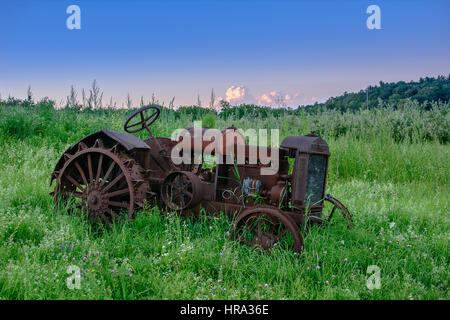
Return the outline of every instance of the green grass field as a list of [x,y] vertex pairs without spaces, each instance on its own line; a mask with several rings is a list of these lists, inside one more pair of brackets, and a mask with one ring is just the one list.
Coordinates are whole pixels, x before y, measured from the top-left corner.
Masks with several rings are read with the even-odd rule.
[[[137,219],[109,227],[100,237],[85,221],[55,210],[51,196],[50,175],[58,159],[66,148],[91,132],[103,128],[122,131],[123,123],[131,110],[55,110],[49,105],[0,105],[0,299],[449,299],[449,214],[450,148],[448,144],[450,132],[449,104],[436,104],[428,112],[413,102],[398,107],[343,113],[322,111],[312,114],[297,112],[267,113],[253,109],[252,114],[232,113],[226,116],[203,110],[187,109],[176,111],[165,109],[152,129],[155,135],[169,136],[174,129],[192,126],[192,120],[205,119],[205,125],[223,129],[233,124],[239,128],[279,128],[281,138],[314,130],[327,139],[331,152],[327,191],[342,201],[353,214],[354,228],[348,231],[343,219],[336,219],[335,225],[302,229],[306,249],[299,255],[275,248],[270,255],[232,241],[227,235],[233,221],[224,216],[184,218],[152,208],[137,213]],[[66,283],[67,269],[71,264],[82,268],[81,289],[69,289]],[[371,274],[366,271],[371,264],[380,267],[381,289],[368,290],[366,283]]]

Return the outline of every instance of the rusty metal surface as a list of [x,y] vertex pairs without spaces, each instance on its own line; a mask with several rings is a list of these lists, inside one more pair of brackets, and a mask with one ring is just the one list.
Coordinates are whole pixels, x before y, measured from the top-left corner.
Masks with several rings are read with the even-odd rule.
[[298,253],[303,250],[303,238],[297,225],[290,217],[277,208],[268,206],[259,205],[245,209],[238,217],[231,231],[231,236],[237,240],[241,241],[250,246],[258,247],[266,251],[270,252],[274,246],[284,246],[293,249]]
[[94,139],[101,138],[105,138],[101,135],[105,135],[120,144],[128,151],[135,149],[149,149],[149,146],[145,142],[138,138],[133,135],[122,132],[108,130],[102,129],[87,136],[78,142],[83,142],[88,143]]
[[103,143],[99,138],[93,146],[89,147],[83,143],[79,143],[77,152],[73,154],[64,153],[65,163],[57,174],[54,195],[55,202],[59,203],[62,201],[70,205],[69,210],[80,215],[84,212],[92,224],[101,221],[107,224],[111,224],[113,219],[121,219],[120,213],[123,209],[128,212],[128,217],[132,218],[136,207],[142,207],[143,201],[148,190],[148,185],[141,176],[141,167],[132,159],[121,153],[117,145],[109,149],[102,147]]
[[[125,133],[102,129],[86,136],[82,139],[67,149],[60,158],[57,163],[55,167],[55,171],[59,171],[65,163],[64,154],[74,154],[81,143],[92,146],[96,140],[101,140],[105,147],[110,148],[118,144],[123,147],[126,151],[133,152],[138,152],[142,150],[149,150],[150,146],[143,141],[136,137],[132,135]],[[50,184],[57,177],[52,174]]]
[[[54,193],[55,201],[76,204],[69,211],[85,212],[91,221],[109,224],[125,210],[131,219],[137,209],[143,207],[144,202],[154,203],[183,215],[197,215],[203,210],[212,215],[223,212],[234,219],[233,232],[245,228],[250,218],[265,217],[267,223],[272,225],[272,230],[266,232],[247,226],[258,236],[247,243],[270,251],[280,238],[290,235],[292,249],[300,253],[303,247],[303,242],[298,225],[308,222],[319,223],[323,221],[322,216],[325,200],[335,206],[327,219],[332,219],[335,210],[340,210],[350,228],[353,224],[349,211],[339,201],[324,193],[330,153],[328,145],[324,139],[312,132],[305,136],[292,136],[284,138],[278,150],[279,170],[275,174],[261,175],[261,168],[270,166],[261,164],[261,157],[265,155],[272,156],[273,149],[247,145],[242,138],[232,136],[236,132],[233,126],[231,132],[223,138],[222,147],[229,145],[234,158],[239,148],[244,150],[245,164],[229,164],[224,161],[211,168],[203,168],[202,163],[192,163],[197,151],[203,153],[211,142],[202,140],[199,150],[192,148],[184,152],[190,152],[191,163],[175,165],[171,157],[172,149],[180,142],[163,137],[154,137],[149,127],[160,115],[160,107],[148,106],[135,111],[127,120],[124,126],[126,131],[135,132],[146,129],[151,137],[143,141],[127,133],[105,130],[100,130],[87,136],[65,151],[56,165],[50,181],[57,180]],[[249,162],[253,150],[257,150],[257,163],[253,164]],[[187,128],[185,132],[193,135],[194,128]],[[203,128],[198,131],[204,134],[208,128]],[[273,226],[281,229],[276,233]],[[148,110],[152,115],[143,114]]]
[[170,173],[165,179],[161,188],[161,197],[167,207],[173,210],[182,210],[190,208],[199,203],[203,196],[202,188],[202,184],[199,177],[191,172],[185,171],[176,171]]
[[138,138],[133,135],[122,132],[113,131],[109,130],[101,130],[101,132],[105,134],[122,145],[127,151],[129,151],[133,149],[149,149],[149,147],[145,142]]
[[297,150],[302,153],[317,153],[321,154],[330,155],[328,144],[319,136],[313,132],[309,134],[304,136],[289,136],[283,139],[280,145],[283,148],[285,148]]
[[324,200],[330,202],[333,206],[333,208],[328,217],[327,221],[330,222],[336,209],[338,209],[341,213],[343,217],[347,220],[347,226],[350,230],[353,226],[353,222],[349,211],[340,201],[333,197],[329,194],[326,194]]
[[[132,114],[128,118],[124,124],[124,130],[129,133],[135,133],[145,129],[148,131],[151,137],[154,137],[149,127],[153,123],[159,118],[161,110],[158,106],[154,105],[150,105],[139,109]],[[149,115],[144,113],[149,110],[153,111]],[[137,122],[131,123],[130,124],[131,120],[135,120],[135,118],[138,118]]]

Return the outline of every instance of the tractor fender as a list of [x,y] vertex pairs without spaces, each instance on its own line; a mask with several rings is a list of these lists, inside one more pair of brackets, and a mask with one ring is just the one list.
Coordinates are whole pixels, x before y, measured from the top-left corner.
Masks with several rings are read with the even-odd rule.
[[133,135],[127,133],[102,129],[86,136],[67,149],[59,159],[51,176],[50,186],[55,178],[56,178],[59,171],[64,165],[65,161],[64,154],[68,153],[74,155],[78,150],[78,146],[81,142],[89,146],[93,146],[97,139],[101,139],[105,147],[112,147],[117,144],[121,146],[127,151],[131,152],[135,150],[139,150],[152,149],[149,145],[142,140],[138,138]]

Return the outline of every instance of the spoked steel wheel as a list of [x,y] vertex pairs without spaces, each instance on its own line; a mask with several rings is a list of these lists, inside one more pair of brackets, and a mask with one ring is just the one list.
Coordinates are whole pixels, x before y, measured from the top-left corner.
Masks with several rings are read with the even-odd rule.
[[113,219],[122,220],[123,215],[132,218],[136,206],[136,191],[138,184],[144,181],[140,179],[136,179],[134,169],[135,163],[124,155],[119,155],[115,148],[109,150],[99,146],[89,148],[81,142],[78,152],[73,155],[65,154],[66,161],[58,174],[54,195],[56,203],[68,203],[70,212],[80,215],[84,212],[91,223],[99,223],[111,224]]
[[260,206],[249,208],[244,210],[238,217],[232,228],[231,234],[233,238],[248,245],[257,247],[269,252],[274,246],[278,246],[291,249],[298,253],[303,250],[303,239],[299,229],[295,222],[291,218],[281,211],[276,208]]
[[161,195],[166,206],[174,210],[181,210],[193,207],[199,202],[201,194],[200,193],[201,184],[199,178],[191,172],[183,171],[176,171],[178,172],[173,172],[166,177],[162,186]]
[[338,200],[334,198],[329,194],[326,194],[324,198],[324,207],[322,211],[323,219],[329,223],[331,223],[332,219],[338,215],[341,214],[344,219],[345,219],[347,223],[347,226],[350,230],[353,226],[353,223],[349,210]]

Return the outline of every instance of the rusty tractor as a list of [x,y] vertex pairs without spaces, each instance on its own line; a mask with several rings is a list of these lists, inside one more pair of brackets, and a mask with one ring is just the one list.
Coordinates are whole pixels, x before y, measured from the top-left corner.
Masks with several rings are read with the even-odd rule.
[[[303,136],[290,136],[281,141],[280,147],[262,147],[246,144],[242,135],[234,126],[222,131],[213,130],[212,138],[206,139],[209,129],[188,128],[183,131],[178,140],[154,136],[150,128],[160,115],[160,107],[150,105],[137,110],[124,122],[124,132],[100,130],[85,137],[66,150],[57,163],[50,182],[57,181],[53,194],[56,204],[64,204],[67,211],[84,217],[94,224],[108,225],[125,218],[133,218],[136,211],[144,207],[145,203],[156,204],[162,208],[184,215],[206,213],[212,215],[222,212],[234,219],[230,234],[234,239],[270,252],[274,246],[290,248],[300,253],[304,246],[300,226],[329,222],[336,212],[341,213],[348,227],[352,227],[352,219],[348,210],[342,203],[325,192],[328,165],[330,154],[327,142],[313,132]],[[207,166],[202,160],[207,150],[216,160],[215,165]],[[269,168],[274,160],[278,162],[278,171],[262,175],[260,170]],[[151,137],[143,141],[131,134],[146,129]],[[271,161],[267,161],[267,156],[272,156]]]

